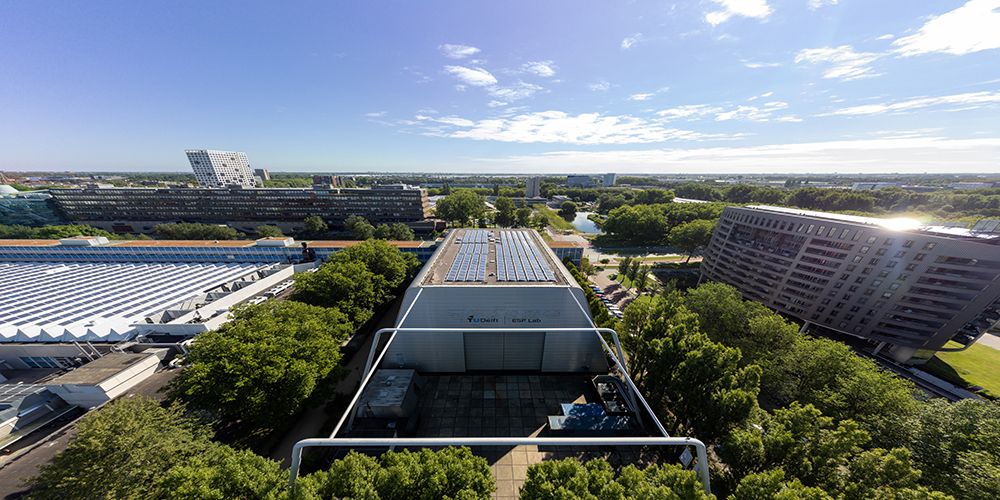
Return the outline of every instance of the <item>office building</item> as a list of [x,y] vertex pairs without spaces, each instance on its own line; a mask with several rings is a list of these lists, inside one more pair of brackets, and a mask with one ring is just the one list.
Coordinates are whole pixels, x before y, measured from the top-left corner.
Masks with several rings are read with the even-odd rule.
[[257,186],[257,184],[246,153],[240,152],[196,149],[185,151],[200,187],[213,188],[222,188],[236,186],[251,188]]
[[536,176],[532,177],[528,177],[526,180],[526,185],[525,194],[526,198],[537,198],[541,196],[541,189],[542,177]]
[[255,177],[261,181],[267,181],[272,180],[268,169],[258,168],[254,170]]
[[192,222],[228,225],[242,231],[252,232],[256,226],[263,224],[276,225],[287,231],[301,230],[306,217],[319,216],[331,226],[339,228],[350,215],[364,216],[373,224],[402,222],[415,224],[430,217],[430,210],[425,190],[407,185],[386,185],[370,188],[223,188],[81,188],[51,189],[50,192],[58,207],[74,222],[93,225],[117,232],[151,232],[156,224],[175,222]]
[[616,174],[612,173],[604,174],[602,183],[604,187],[613,187],[616,183]]
[[331,175],[314,175],[312,178],[312,183],[314,187],[334,188],[339,187],[339,180],[337,176]]
[[9,186],[0,185],[0,224],[9,225],[39,226],[65,224],[65,218],[55,205],[49,194],[37,192],[19,193]]
[[921,363],[943,349],[950,340],[967,346],[998,324],[1000,312],[1000,233],[988,230],[997,224],[981,223],[975,230],[923,225],[910,219],[879,219],[766,206],[726,207],[717,225],[701,267],[703,278],[734,285],[747,297],[807,323],[879,343],[877,349],[902,362]]
[[594,180],[593,176],[584,175],[567,175],[567,186],[572,187],[584,188],[595,187]]

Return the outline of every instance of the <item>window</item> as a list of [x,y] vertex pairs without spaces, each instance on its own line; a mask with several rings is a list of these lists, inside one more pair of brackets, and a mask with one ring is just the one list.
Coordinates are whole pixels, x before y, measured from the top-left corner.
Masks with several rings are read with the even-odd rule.
[[870,244],[872,244],[876,242],[877,240],[878,239],[874,236],[867,238],[867,243]]
[[914,242],[913,240],[906,240],[903,245],[904,248],[911,248]]
[[915,255],[913,259],[915,261],[922,261],[926,256],[926,254],[924,253],[919,253]]
[[906,271],[912,271],[916,269],[917,268],[917,264],[908,264],[905,268]]
[[868,246],[862,246],[860,251],[862,252],[860,253],[866,254],[870,249],[870,247]]
[[932,250],[936,245],[936,243],[932,242],[928,242],[923,246],[923,250]]
[[902,250],[897,252],[896,253],[894,256],[896,258],[901,258],[905,256],[907,252]]
[[881,248],[877,250],[876,255],[881,256],[885,255],[886,251],[886,249],[885,248]]
[[883,282],[884,281],[880,280],[877,279],[872,282],[872,286],[876,287],[881,285]]
[[889,271],[883,270],[878,275],[878,277],[883,278],[887,277],[889,275]]
[[892,297],[892,293],[890,292],[885,292],[882,296],[882,298],[886,298],[887,299]]
[[861,261],[863,257],[860,255],[853,257],[853,261],[854,263],[858,263]]

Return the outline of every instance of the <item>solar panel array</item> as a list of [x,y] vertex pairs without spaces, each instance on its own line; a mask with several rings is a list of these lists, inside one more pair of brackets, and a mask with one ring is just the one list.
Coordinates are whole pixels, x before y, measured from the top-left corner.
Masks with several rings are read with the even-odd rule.
[[529,235],[521,231],[500,231],[500,239],[497,243],[496,249],[497,255],[497,281],[510,282],[528,282],[555,281],[555,275],[541,251]]
[[466,230],[460,242],[455,242],[459,245],[459,249],[445,279],[446,282],[464,282],[485,281],[489,252],[490,230]]

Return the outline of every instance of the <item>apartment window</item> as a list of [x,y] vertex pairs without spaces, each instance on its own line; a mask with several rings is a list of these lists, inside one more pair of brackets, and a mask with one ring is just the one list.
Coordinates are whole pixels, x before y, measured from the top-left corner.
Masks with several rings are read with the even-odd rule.
[[817,312],[820,313],[825,312],[826,307],[821,306],[816,309]]
[[856,302],[861,305],[863,305],[867,303],[868,299],[865,297],[860,297]]
[[887,299],[892,297],[893,294],[890,292],[886,292],[882,295],[882,299],[883,298]]
[[860,251],[862,252],[860,253],[866,254],[870,249],[870,247],[868,246],[862,246]]
[[867,239],[867,243],[869,244],[873,244],[877,241],[877,237],[873,236]]
[[883,243],[884,246],[891,246],[893,243],[894,245],[894,238],[887,238]]
[[904,248],[911,248],[914,242],[913,240],[906,240],[903,245]]
[[886,265],[887,268],[894,268],[897,264],[898,266],[898,261],[890,260],[892,261],[888,261]]
[[849,229],[844,229],[841,234],[840,237],[840,239],[845,239],[846,237],[849,233]]
[[897,290],[900,286],[900,284],[898,283],[894,283],[890,285],[890,290]]
[[887,277],[889,275],[889,271],[883,270],[878,275],[878,277],[883,278]]
[[847,322],[845,321],[841,321],[838,326],[839,328],[843,328],[847,326]]
[[872,281],[872,286],[876,287],[880,286],[883,282],[882,280],[877,280],[879,279]]
[[856,268],[856,266],[852,264],[847,266],[846,267],[845,269],[849,272],[853,272]]
[[896,258],[901,258],[905,256],[907,252],[902,250],[897,252],[896,253],[894,256]]
[[886,251],[886,249],[885,248],[881,248],[877,250],[876,253],[877,256],[881,256],[885,255]]
[[858,306],[853,306],[850,308],[850,312],[856,312],[860,311],[860,307]]
[[934,242],[927,242],[923,247],[924,250],[932,250],[936,245],[936,243]]
[[875,289],[869,288],[865,290],[864,294],[865,296],[869,296],[873,295]]
[[869,323],[869,319],[865,317],[862,317],[859,321],[859,323],[864,325]]
[[922,261],[926,256],[926,254],[924,253],[919,253],[915,255],[913,259],[915,261]]
[[840,280],[846,280],[848,279],[850,275],[846,273],[845,273],[841,275]]
[[859,288],[858,286],[854,285],[853,285],[849,287],[848,291],[851,292],[856,292]]
[[826,298],[825,298],[821,300],[821,304],[826,305],[827,305],[830,303],[830,299]]
[[912,271],[916,269],[917,268],[917,264],[911,264],[913,263],[909,264],[905,267],[906,272],[907,271]]
[[866,267],[862,270],[862,274],[867,275],[871,274],[871,273],[873,270],[874,269],[870,267]]
[[865,280],[865,278],[863,277],[859,277],[855,279],[854,283],[859,284],[863,283]]
[[876,258],[872,258],[871,260],[870,258],[869,264],[873,266],[877,265],[879,263],[880,259]]
[[[842,288],[843,284],[844,283],[839,281],[834,284],[834,288],[837,289],[838,289]],[[834,295],[833,291],[832,293],[831,291],[831,296]]]
[[853,261],[854,263],[858,263],[861,261],[863,257],[860,255],[853,257]]
[[814,230],[815,226],[814,224],[810,224],[806,232],[808,234],[812,234],[813,230]]

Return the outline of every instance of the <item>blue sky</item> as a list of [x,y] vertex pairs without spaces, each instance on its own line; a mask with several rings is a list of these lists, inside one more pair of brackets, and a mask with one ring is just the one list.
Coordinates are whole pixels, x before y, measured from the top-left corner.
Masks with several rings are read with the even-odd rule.
[[224,2],[160,1],[42,2],[0,1],[0,170],[187,170],[184,148],[246,150],[255,166],[294,171],[343,171],[740,173],[761,172],[1000,172],[1000,0],[937,1],[855,0],[711,0],[684,2],[516,1]]

